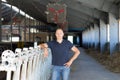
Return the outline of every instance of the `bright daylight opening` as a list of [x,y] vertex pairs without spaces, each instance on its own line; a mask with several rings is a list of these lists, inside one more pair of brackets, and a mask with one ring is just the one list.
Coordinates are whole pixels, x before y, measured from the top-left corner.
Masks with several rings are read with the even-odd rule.
[[73,36],[68,36],[68,40],[72,43],[73,43]]
[[19,37],[11,37],[13,38],[9,37],[10,42],[12,38],[12,42],[18,42],[19,41]]

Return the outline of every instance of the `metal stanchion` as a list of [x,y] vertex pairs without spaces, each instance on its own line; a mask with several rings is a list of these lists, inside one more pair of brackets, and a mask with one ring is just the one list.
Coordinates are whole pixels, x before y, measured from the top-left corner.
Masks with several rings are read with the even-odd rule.
[[15,52],[16,56],[16,57],[18,60],[17,64],[16,65],[17,68],[15,72],[14,70],[13,77],[13,79],[11,80],[20,80],[20,74],[21,76],[20,71],[20,69],[22,64],[21,53],[21,49],[20,48],[16,48]]
[[2,54],[1,58],[2,56],[2,64],[0,66],[0,71],[6,71],[7,73],[7,75],[6,80],[11,80],[12,76],[12,74],[11,76],[12,71],[16,71],[16,64],[17,62],[15,58],[15,54],[10,50],[5,50]]
[[[0,71],[6,71],[7,73],[6,80],[34,80],[32,79],[37,80],[48,80],[50,76],[51,70],[51,52],[49,49],[49,54],[47,58],[44,58],[43,55],[43,50],[42,50],[38,47],[35,48],[31,47],[28,49],[29,48],[24,48],[22,49],[18,48],[15,50],[15,54],[14,52],[10,50],[6,50],[3,52],[1,58],[2,56],[2,64],[0,66]],[[13,76],[12,74],[13,71]]]
[[27,67],[28,57],[28,51],[29,53],[28,48],[23,48],[22,55],[22,66],[21,70],[22,68],[21,73],[21,80],[26,80],[27,74],[27,69],[28,65]]

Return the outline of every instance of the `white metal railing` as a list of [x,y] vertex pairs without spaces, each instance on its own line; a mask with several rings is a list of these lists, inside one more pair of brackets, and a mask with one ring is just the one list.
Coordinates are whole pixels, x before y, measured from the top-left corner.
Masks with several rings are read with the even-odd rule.
[[[51,70],[51,59],[52,61],[51,53],[50,49],[48,49],[49,53],[48,57],[44,58],[43,55],[43,50],[42,50],[38,47],[36,48],[31,47],[27,48],[23,48],[23,49],[18,48],[14,51],[16,52],[14,52],[10,50],[6,50],[2,53],[1,57],[2,59],[2,63],[0,65],[0,71],[6,71],[7,73],[6,80],[48,80],[50,78]],[[13,76],[12,74],[13,71]]]

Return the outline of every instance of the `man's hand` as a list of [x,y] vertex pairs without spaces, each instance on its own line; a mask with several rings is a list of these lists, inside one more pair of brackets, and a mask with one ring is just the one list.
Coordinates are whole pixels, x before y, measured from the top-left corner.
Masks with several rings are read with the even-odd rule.
[[70,61],[64,64],[66,67],[70,67],[72,63],[72,61]]
[[44,48],[44,54],[43,55],[44,57],[48,57],[48,48]]
[[41,49],[45,50],[44,51],[43,57],[48,57],[48,45],[45,43],[43,43],[39,45]]

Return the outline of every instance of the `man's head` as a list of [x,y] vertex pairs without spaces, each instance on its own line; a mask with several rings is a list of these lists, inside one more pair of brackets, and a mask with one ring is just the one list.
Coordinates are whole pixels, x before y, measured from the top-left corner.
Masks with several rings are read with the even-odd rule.
[[57,39],[58,40],[63,39],[64,33],[62,29],[60,28],[58,28],[55,33],[55,35]]

